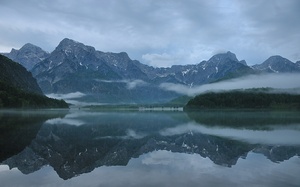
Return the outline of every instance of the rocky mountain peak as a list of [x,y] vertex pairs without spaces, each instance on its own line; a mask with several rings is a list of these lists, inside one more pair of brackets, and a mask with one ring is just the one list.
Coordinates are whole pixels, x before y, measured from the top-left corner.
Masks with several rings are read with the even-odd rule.
[[87,51],[94,52],[95,50],[95,48],[90,46],[84,45],[84,44],[71,39],[66,38],[62,40],[56,48],[55,50],[61,50],[67,53],[71,53],[73,52],[77,53],[82,50]]
[[21,49],[20,47],[20,51],[25,50],[43,50],[41,48],[35,45],[30,43],[26,43]]
[[266,65],[270,65],[278,63],[286,63],[284,64],[289,63],[293,63],[287,59],[282,57],[279,55],[275,55],[270,57],[269,58],[262,63],[262,64]]
[[83,45],[83,44],[76,41],[68,38],[65,38],[59,43],[58,47],[75,46],[78,45]]
[[278,55],[275,55],[270,57],[261,64],[255,65],[252,67],[261,71],[274,73],[289,72],[300,72],[300,67],[296,65],[298,64],[292,62],[289,60]]
[[16,55],[22,56],[20,55],[24,55],[22,54],[29,56],[27,57],[34,56],[38,57],[41,56],[46,56],[50,53],[48,53],[41,48],[37,46],[30,43],[26,43],[26,44],[19,49],[19,50],[13,49],[11,50],[15,52],[15,53],[19,53]]
[[8,53],[4,54],[4,55],[12,60],[17,62],[22,65],[28,70],[31,70],[35,64],[36,65],[39,62],[43,60],[49,56],[49,53],[48,53],[39,47],[30,43],[27,43],[18,50],[16,49],[12,49],[10,53]]
[[226,63],[230,61],[239,62],[238,59],[237,59],[235,54],[229,51],[225,53],[220,53],[213,56],[207,61],[210,63],[218,64],[221,63]]

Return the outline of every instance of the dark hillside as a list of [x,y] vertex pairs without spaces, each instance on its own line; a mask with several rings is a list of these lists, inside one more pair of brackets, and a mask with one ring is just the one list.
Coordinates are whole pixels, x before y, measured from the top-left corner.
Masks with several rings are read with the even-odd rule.
[[23,66],[17,63],[2,55],[0,55],[0,81],[17,88],[25,92],[29,92],[38,94],[42,95],[43,94],[35,79],[32,77],[31,73],[26,70]]

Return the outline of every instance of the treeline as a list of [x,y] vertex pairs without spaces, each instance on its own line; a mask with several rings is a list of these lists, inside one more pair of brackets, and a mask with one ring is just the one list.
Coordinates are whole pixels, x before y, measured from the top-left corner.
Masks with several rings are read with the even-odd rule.
[[22,91],[22,90],[11,86],[1,81],[0,82],[0,108],[67,108],[69,107],[67,103],[63,100],[60,100],[49,98],[43,95]]
[[185,107],[185,109],[222,109],[233,108],[240,109],[238,108],[251,109],[295,109],[300,110],[300,95],[294,95],[283,93],[269,93],[253,91],[254,92],[248,91],[231,91],[227,92],[223,92],[217,93],[212,92],[199,95],[189,101]]

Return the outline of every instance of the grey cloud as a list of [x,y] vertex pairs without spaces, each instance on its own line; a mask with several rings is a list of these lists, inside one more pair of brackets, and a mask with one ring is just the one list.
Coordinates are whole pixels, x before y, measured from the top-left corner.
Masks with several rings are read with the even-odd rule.
[[46,95],[49,96],[47,97],[58,99],[73,99],[80,98],[86,96],[86,94],[79,92],[71,92],[73,93],[63,94],[54,94],[54,93]]
[[142,86],[148,83],[144,82],[146,81],[138,80],[134,80],[130,81],[126,81],[125,83],[127,84],[127,88],[129,89],[133,89],[137,87],[138,86]]
[[106,80],[96,79],[94,80],[99,82],[114,83],[125,83],[127,88],[128,89],[130,90],[135,88],[139,86],[143,86],[147,84],[145,81],[137,79],[135,80]]
[[142,55],[142,59],[143,59],[150,65],[157,67],[168,67],[177,62],[178,60],[175,55],[170,55],[165,53],[161,54],[147,54],[149,53]]
[[271,55],[279,54],[293,61],[300,60],[299,45],[300,41],[299,32],[300,24],[298,20],[299,14],[299,1],[295,0],[279,1],[262,0],[246,1],[235,0],[231,1],[205,0],[189,0],[185,1],[175,0],[158,1],[154,0],[139,1],[129,0],[120,1],[116,0],[106,1],[102,0],[74,1],[67,0],[41,1],[31,0],[25,1],[5,0],[0,2],[0,16],[5,19],[0,20],[0,50],[6,50],[19,47],[28,42],[36,44],[50,52],[55,48],[59,41],[66,37],[94,46],[97,50],[116,52],[124,51],[128,52],[131,58],[147,63],[158,64],[158,62],[144,60],[143,55],[165,54],[176,58],[173,62],[167,61],[166,67],[172,64],[194,64],[211,57],[212,52],[222,50],[235,52],[241,59],[245,59],[248,64],[260,63]]

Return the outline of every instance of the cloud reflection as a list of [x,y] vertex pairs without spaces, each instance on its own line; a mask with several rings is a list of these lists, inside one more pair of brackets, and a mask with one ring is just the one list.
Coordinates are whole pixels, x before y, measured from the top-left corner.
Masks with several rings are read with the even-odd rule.
[[1,186],[29,186],[33,187],[66,186],[72,186],[76,187],[87,186],[105,186],[109,187],[128,186],[134,187],[166,186],[178,187],[185,186],[224,186],[228,187],[237,186],[271,186],[275,187],[288,186],[297,186],[300,182],[298,175],[300,171],[300,163],[299,158],[294,157],[287,161],[276,164],[270,162],[262,155],[253,153],[249,153],[246,159],[240,159],[237,165],[232,168],[229,168],[216,165],[207,158],[203,158],[199,155],[195,154],[190,154],[174,153],[167,151],[156,151],[141,156],[140,158],[135,158],[130,161],[126,167],[119,166],[109,167],[102,167],[95,169],[92,173],[83,174],[74,178],[65,181],[60,179],[52,168],[48,166],[44,167],[40,170],[30,175],[23,175],[19,172],[13,171],[6,171],[6,173],[0,175]]
[[58,125],[64,124],[66,125],[70,125],[79,126],[84,124],[86,123],[80,120],[75,119],[61,118],[54,118],[56,119],[51,119],[46,121],[45,123],[47,124]]
[[300,124],[294,125],[293,124],[292,129],[284,128],[279,127],[272,130],[265,131],[259,130],[237,129],[231,128],[227,128],[216,126],[212,128],[207,127],[194,122],[189,122],[189,123],[170,128],[163,129],[159,133],[163,136],[172,136],[187,133],[201,133],[216,136],[223,137],[246,142],[253,144],[258,144],[281,145],[300,145],[300,131],[295,130],[295,126],[300,126]]

